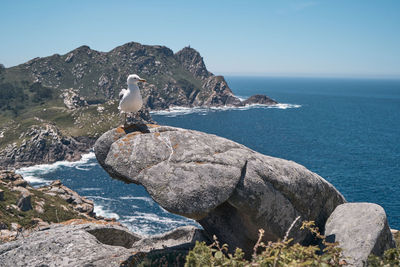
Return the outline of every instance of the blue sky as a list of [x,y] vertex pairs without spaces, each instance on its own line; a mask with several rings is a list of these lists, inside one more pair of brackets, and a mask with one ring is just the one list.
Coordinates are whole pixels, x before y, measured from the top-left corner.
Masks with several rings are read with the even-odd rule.
[[293,0],[259,1],[227,1],[223,0],[205,1],[142,1],[78,1],[74,0],[64,1],[17,1],[1,0],[0,5],[0,62],[8,67],[16,65],[38,56],[47,56],[55,53],[64,54],[77,47],[85,44],[96,50],[108,51],[117,46],[132,41],[148,44],[164,45],[176,51],[188,45],[198,50],[204,58],[208,69],[217,74],[234,74],[280,76],[333,76],[356,77],[400,77],[400,1],[392,0],[372,1],[368,0],[356,1],[345,0],[327,1],[297,1]]

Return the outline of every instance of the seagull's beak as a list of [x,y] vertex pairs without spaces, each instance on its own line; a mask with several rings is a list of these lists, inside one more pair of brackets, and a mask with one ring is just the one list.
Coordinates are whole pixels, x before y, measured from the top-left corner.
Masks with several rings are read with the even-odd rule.
[[146,80],[144,79],[139,79],[138,81],[142,82],[146,82]]

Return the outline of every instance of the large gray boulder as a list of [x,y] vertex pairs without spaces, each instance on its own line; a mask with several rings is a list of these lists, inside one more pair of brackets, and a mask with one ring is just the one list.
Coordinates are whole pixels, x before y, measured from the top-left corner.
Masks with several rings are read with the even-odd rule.
[[343,256],[350,266],[367,266],[367,261],[368,257],[371,253],[377,256],[382,256],[385,250],[396,246],[388,224],[386,214],[383,208],[377,204],[369,203],[345,203],[337,207],[328,219],[325,228],[325,234],[329,242],[338,242],[343,251]]
[[125,228],[115,224],[104,224],[104,222],[97,223],[71,224],[58,224],[32,233],[17,240],[2,244],[0,244],[0,267],[19,266],[97,266],[101,267],[106,266],[134,266],[147,258],[154,260],[159,260],[171,254],[175,256],[179,255],[180,260],[172,260],[170,263],[174,266],[183,266],[182,261],[185,257],[188,251],[194,247],[195,241],[199,241],[206,240],[201,230],[197,229],[192,226],[178,228],[173,231],[153,237],[145,238],[130,232]]
[[[168,211],[197,220],[210,236],[215,235],[223,242],[230,244],[230,248],[240,247],[250,253],[258,237],[258,229],[264,229],[266,240],[276,240],[284,237],[286,231],[297,216],[302,216],[298,224],[303,220],[313,220],[322,230],[327,218],[338,205],[345,202],[344,197],[329,183],[321,177],[294,162],[263,155],[235,142],[213,135],[195,131],[165,126],[149,125],[147,129],[138,132],[133,125],[130,129],[116,128],[105,133],[96,141],[94,149],[98,161],[112,177],[128,183],[134,183],[143,185],[155,201]],[[309,235],[295,226],[290,236],[297,242],[309,243]]]
[[[82,224],[80,225],[53,225],[48,229],[41,231],[34,232],[27,237],[0,245],[0,266],[85,266],[85,264],[91,264],[87,266],[119,266],[120,262],[130,257],[133,252],[123,246],[129,242],[125,240],[130,240],[132,245],[134,241],[138,241],[142,238],[131,234],[122,227],[109,225],[95,224]],[[114,240],[110,240],[107,244],[103,243],[103,235],[109,235],[110,232],[114,232]],[[90,234],[91,230],[95,234]],[[116,240],[116,244],[111,242]]]

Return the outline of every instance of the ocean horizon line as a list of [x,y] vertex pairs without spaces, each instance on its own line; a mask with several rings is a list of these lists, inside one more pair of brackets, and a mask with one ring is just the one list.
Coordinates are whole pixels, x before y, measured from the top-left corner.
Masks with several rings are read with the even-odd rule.
[[314,75],[310,74],[310,75],[306,74],[302,75],[290,74],[263,74],[241,73],[234,73],[214,72],[214,74],[219,75],[226,77],[231,77],[254,78],[277,78],[300,79],[320,79],[355,80],[389,80],[400,81],[400,76],[371,76],[353,75],[355,76],[337,75]]

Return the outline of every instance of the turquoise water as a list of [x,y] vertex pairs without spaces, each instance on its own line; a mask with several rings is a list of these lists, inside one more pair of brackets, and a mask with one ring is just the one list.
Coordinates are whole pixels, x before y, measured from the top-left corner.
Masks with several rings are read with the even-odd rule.
[[[264,154],[296,161],[330,181],[350,201],[378,203],[385,208],[391,228],[400,228],[400,131],[400,80],[285,78],[227,77],[227,81],[235,94],[241,97],[247,97],[254,94],[266,94],[283,104],[273,108],[215,109],[211,110],[199,109],[179,109],[169,113],[153,114],[153,118],[159,123],[208,132],[231,139]],[[155,234],[169,230],[177,226],[196,223],[184,218],[168,213],[151,200],[143,188],[135,185],[126,185],[121,182],[112,180],[98,165],[91,155],[76,164],[61,163],[22,170],[22,173],[37,185],[59,178],[68,186],[95,201],[97,213],[115,217],[134,231],[144,234]]]

